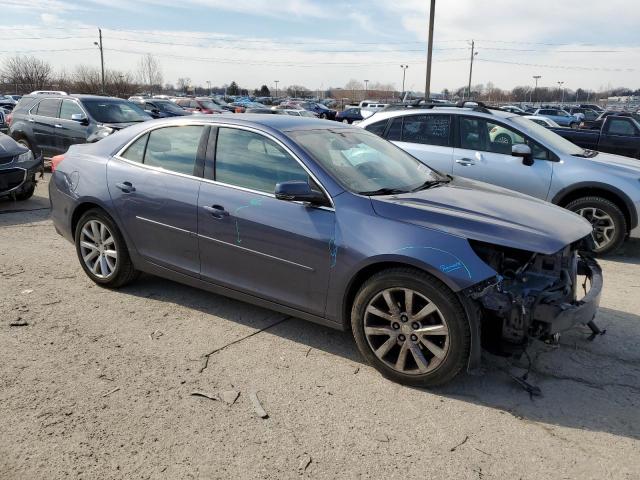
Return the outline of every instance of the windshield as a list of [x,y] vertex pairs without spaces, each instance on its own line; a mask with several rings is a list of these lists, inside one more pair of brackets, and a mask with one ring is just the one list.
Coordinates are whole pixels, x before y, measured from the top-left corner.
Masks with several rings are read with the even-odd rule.
[[198,100],[198,102],[201,106],[202,107],[209,110],[220,110],[219,106],[213,102],[209,100]]
[[216,98],[211,100],[219,106],[227,106],[228,104],[227,102],[222,99]]
[[161,111],[173,113],[183,113],[186,111],[177,105],[173,102],[169,101],[162,101],[154,100],[153,104],[157,106]]
[[522,133],[544,144],[557,154],[564,155],[582,155],[584,150],[559,135],[536,123],[524,117],[519,116],[510,118],[513,123],[518,126]]
[[[397,147],[383,139],[364,130],[358,131],[343,129],[320,129],[318,130],[304,130],[290,132],[289,135],[338,181],[347,189],[356,193],[363,193],[381,191],[380,193],[398,193],[411,191],[431,181],[439,181],[443,178],[428,167]],[[390,192],[381,192],[386,189]]]
[[130,102],[122,100],[84,99],[82,102],[92,118],[101,123],[119,123],[142,122],[151,118],[138,106]]

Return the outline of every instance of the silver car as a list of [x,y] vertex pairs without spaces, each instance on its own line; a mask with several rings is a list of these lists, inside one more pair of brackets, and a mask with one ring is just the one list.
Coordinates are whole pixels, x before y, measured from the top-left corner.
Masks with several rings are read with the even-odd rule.
[[628,236],[639,237],[638,216],[640,209],[640,161],[630,158],[583,149],[525,117],[506,112],[488,109],[480,105],[472,104],[464,107],[438,107],[412,108],[379,112],[357,125],[389,140],[431,167],[447,174],[469,178],[501,186],[545,200],[564,207],[588,219],[594,227],[593,235],[597,254],[609,253],[618,248]]

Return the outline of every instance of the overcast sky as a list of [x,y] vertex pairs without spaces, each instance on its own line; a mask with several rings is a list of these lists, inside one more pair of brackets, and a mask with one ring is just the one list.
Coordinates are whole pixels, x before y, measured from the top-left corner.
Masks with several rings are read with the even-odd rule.
[[[48,60],[55,67],[72,71],[77,64],[99,65],[99,54],[93,43],[97,38],[97,27],[103,28],[106,68],[134,70],[142,54],[153,53],[161,63],[165,82],[175,83],[178,77],[189,77],[194,84],[222,85],[234,80],[247,89],[266,84],[272,89],[276,79],[281,87],[300,83],[312,89],[343,86],[351,79],[394,84],[400,90],[402,78],[401,64],[408,64],[406,89],[424,90],[428,0],[29,0],[2,0],[3,27],[0,31],[0,59],[22,52]],[[469,71],[469,41],[474,38],[478,52],[473,73],[473,84],[491,82],[502,88],[533,84],[532,75],[543,75],[539,85],[556,87],[559,80],[568,88],[640,87],[640,0],[586,0],[437,0],[432,91],[466,85]]]

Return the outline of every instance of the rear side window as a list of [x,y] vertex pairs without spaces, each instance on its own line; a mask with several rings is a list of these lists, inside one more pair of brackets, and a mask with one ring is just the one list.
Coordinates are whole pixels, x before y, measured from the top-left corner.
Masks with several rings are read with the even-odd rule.
[[189,175],[193,175],[194,171],[199,143],[203,130],[204,126],[181,126],[179,127],[169,127],[156,129],[150,132],[144,155],[144,164],[151,166],[158,167],[175,172]]
[[611,118],[609,121],[609,133],[619,135],[635,135],[636,133],[635,129],[631,122],[625,119]]
[[381,120],[383,121],[376,122],[369,125],[365,127],[366,130],[379,136],[383,135],[387,125],[388,121],[386,120]]
[[402,133],[402,141],[406,142],[442,146],[450,146],[451,120],[451,115],[432,115],[418,115],[408,116],[404,118]]
[[38,104],[37,109],[34,113],[40,116],[51,117],[58,117],[58,114],[60,107],[61,100],[53,99],[44,99]]
[[243,130],[228,128],[220,128],[218,132],[215,165],[215,181],[268,193],[274,193],[276,184],[287,181],[310,181],[307,173],[298,162],[276,143],[260,134]]
[[132,143],[121,156],[126,159],[134,162],[161,168],[174,172],[190,175],[194,175],[194,171],[198,149],[204,126],[180,126],[160,128],[142,136]]

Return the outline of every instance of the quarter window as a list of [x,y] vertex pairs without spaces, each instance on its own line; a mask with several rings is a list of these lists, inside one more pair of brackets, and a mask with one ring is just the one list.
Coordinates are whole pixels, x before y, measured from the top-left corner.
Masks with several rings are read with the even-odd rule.
[[383,135],[387,125],[387,120],[381,120],[383,121],[376,122],[369,125],[365,127],[366,130],[379,136]]
[[397,117],[392,120],[386,136],[387,140],[392,141],[401,141],[402,137],[402,133],[403,117]]
[[277,144],[264,136],[256,133],[238,129],[226,128],[220,128],[218,132],[215,165],[215,179],[219,182],[273,194],[277,183],[289,181],[309,181],[309,176],[299,163]]
[[135,162],[139,163],[143,163],[144,156],[145,150],[149,136],[149,134],[145,134],[130,145],[127,149],[122,155],[122,157]]
[[60,119],[72,120],[72,115],[76,114],[80,114],[84,116],[84,112],[74,101],[68,100],[63,100],[62,105],[60,111]]

